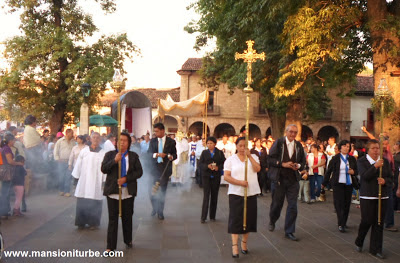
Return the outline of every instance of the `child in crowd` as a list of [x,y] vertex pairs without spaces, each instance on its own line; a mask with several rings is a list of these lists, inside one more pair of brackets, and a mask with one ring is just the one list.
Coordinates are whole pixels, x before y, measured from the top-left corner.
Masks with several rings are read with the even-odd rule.
[[[13,211],[13,215],[16,216],[21,216],[23,215],[20,210],[20,208],[24,193],[24,188],[26,172],[25,168],[19,165],[15,167],[15,171],[14,175],[12,179],[12,184],[14,189],[15,195],[15,202]],[[20,155],[18,155],[15,159],[16,162],[20,162],[24,163],[25,161],[24,157]]]

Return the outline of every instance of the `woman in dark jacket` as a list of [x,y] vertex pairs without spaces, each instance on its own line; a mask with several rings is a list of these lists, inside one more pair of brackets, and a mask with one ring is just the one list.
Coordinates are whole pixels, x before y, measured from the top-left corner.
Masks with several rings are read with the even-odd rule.
[[204,194],[203,199],[201,219],[201,223],[205,223],[207,219],[208,209],[210,205],[210,220],[215,221],[218,197],[219,188],[221,179],[221,173],[223,170],[223,166],[225,161],[225,157],[223,152],[215,147],[217,142],[214,137],[208,137],[206,143],[207,149],[203,151],[200,157],[199,164],[202,171],[202,178],[203,190]]
[[[122,185],[122,222],[124,242],[128,248],[132,248],[132,221],[134,201],[137,191],[137,180],[143,175],[142,167],[137,154],[129,151],[131,141],[131,137],[126,133],[121,133],[120,140],[121,154],[117,151],[111,151],[106,154],[102,163],[101,171],[107,175],[103,193],[107,198],[109,216],[109,220],[107,238],[107,251],[115,250],[117,245],[118,224],[119,204],[119,186]],[[121,161],[121,179],[118,179],[118,162]]]
[[338,230],[344,234],[349,213],[353,186],[357,186],[358,182],[356,176],[358,173],[356,159],[348,154],[350,150],[350,142],[346,140],[342,140],[338,146],[340,153],[334,156],[329,163],[329,165],[323,181],[322,188],[328,184],[329,181],[333,189],[334,204],[338,221]]

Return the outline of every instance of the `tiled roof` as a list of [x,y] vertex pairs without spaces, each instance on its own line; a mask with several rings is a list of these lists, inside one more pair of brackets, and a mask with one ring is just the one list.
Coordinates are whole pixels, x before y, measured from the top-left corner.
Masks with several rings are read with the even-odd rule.
[[364,96],[373,96],[374,94],[374,81],[372,76],[357,76],[357,80],[355,88],[356,90],[355,95]]
[[[168,93],[171,96],[174,101],[180,101],[180,88],[178,87],[179,88],[169,89],[150,89],[152,88],[146,89],[133,89],[136,91],[143,93],[150,101],[152,105],[153,108],[157,108],[158,104],[158,99],[165,99]],[[117,98],[116,93],[112,93],[105,96],[104,96],[100,99],[101,103],[100,101],[101,106],[110,106]],[[122,95],[129,92],[134,90],[124,90],[121,94]]]
[[178,71],[197,71],[201,69],[202,65],[202,58],[189,58],[182,66],[182,68]]

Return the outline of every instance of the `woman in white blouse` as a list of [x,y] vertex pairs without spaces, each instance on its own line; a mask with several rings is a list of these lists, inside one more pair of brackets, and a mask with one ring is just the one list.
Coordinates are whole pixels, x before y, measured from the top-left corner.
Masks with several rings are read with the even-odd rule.
[[85,142],[85,137],[82,135],[78,135],[76,139],[77,141],[77,145],[76,145],[72,148],[68,163],[69,167],[69,170],[72,171],[74,166],[81,151],[86,145]]
[[[224,167],[224,178],[229,184],[228,194],[229,196],[229,214],[228,231],[232,236],[232,257],[237,258],[239,257],[239,252],[238,244],[239,234],[242,234],[241,247],[241,251],[244,255],[248,253],[247,242],[249,236],[249,232],[257,232],[257,195],[260,194],[260,188],[258,182],[257,172],[261,170],[259,159],[257,155],[251,154],[249,150],[246,146],[244,137],[241,137],[236,140],[237,153],[228,158],[225,162]],[[244,191],[245,187],[247,187],[247,223],[246,230],[243,230]],[[248,164],[247,181],[245,181],[245,161],[246,155],[248,158]]]

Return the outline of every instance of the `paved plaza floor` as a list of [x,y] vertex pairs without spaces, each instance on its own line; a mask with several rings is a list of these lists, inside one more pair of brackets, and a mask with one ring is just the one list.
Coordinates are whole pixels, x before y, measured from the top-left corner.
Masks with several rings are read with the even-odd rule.
[[[267,230],[269,208],[271,201],[270,193],[258,198],[258,232],[250,235],[248,246],[250,253],[237,259],[231,258],[231,239],[227,232],[228,208],[227,187],[221,186],[220,190],[216,222],[200,223],[202,196],[202,189],[190,181],[183,186],[168,187],[164,222],[150,216],[151,206],[145,184],[147,178],[140,178],[139,183],[139,193],[135,201],[134,218],[134,249],[126,249],[122,239],[122,231],[119,229],[118,250],[124,251],[124,257],[118,258],[3,258],[2,262],[139,262],[147,263],[156,262],[304,262],[380,262],[368,253],[369,240],[365,241],[363,253],[356,252],[354,243],[360,219],[360,211],[352,204],[348,225],[348,233],[340,233],[336,226],[336,216],[333,209],[332,193],[327,193],[327,202],[310,204],[298,203],[299,211],[295,233],[300,241],[294,242],[284,238],[284,226],[285,207],[273,233]],[[76,199],[58,196],[56,192],[33,195],[28,198],[28,211],[23,218],[12,218],[2,222],[1,229],[5,238],[7,251],[64,251],[76,249],[82,250],[103,251],[106,247],[106,234],[108,217],[106,202],[103,202],[103,210],[100,230],[78,230],[74,225]],[[387,258],[382,262],[400,262],[400,232],[395,233],[384,231],[384,253]],[[395,223],[400,223],[400,215],[396,214]]]

